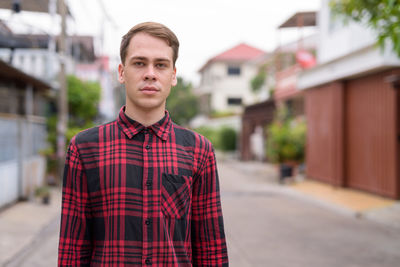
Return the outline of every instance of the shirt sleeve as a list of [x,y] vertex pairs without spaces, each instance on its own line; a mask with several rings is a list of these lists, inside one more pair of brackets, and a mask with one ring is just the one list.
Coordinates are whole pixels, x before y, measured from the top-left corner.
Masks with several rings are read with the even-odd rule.
[[200,174],[193,183],[192,216],[192,242],[193,266],[228,266],[228,257],[224,229],[222,212],[220,198],[219,182],[214,151],[212,149],[208,154],[204,165]]
[[87,179],[82,162],[75,144],[75,138],[73,138],[70,145],[67,153],[63,179],[62,205],[61,218],[60,234],[58,252],[58,266],[90,266],[90,261],[92,252],[92,248],[90,240],[89,228],[90,212],[88,201]]

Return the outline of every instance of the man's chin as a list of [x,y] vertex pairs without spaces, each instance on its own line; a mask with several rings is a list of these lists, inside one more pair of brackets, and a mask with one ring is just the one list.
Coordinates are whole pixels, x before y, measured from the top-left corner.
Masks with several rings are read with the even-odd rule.
[[140,109],[149,112],[162,109],[165,109],[165,102],[158,101],[154,99],[147,99],[144,101],[140,101],[139,103],[135,103],[134,106],[138,109]]

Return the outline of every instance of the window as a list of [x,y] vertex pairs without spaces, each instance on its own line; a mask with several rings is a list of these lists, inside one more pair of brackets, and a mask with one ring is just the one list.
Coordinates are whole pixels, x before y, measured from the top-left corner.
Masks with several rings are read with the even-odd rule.
[[227,101],[228,105],[241,105],[242,103],[242,98],[228,98]]
[[228,66],[228,67],[227,71],[228,75],[235,75],[237,76],[241,74],[241,70],[240,67],[234,66]]

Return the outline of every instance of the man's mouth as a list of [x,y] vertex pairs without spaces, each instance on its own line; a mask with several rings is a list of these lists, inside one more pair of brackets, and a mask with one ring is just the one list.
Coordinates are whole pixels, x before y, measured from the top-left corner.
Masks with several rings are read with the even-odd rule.
[[153,94],[159,91],[156,87],[148,86],[144,87],[139,90],[143,93],[148,94]]

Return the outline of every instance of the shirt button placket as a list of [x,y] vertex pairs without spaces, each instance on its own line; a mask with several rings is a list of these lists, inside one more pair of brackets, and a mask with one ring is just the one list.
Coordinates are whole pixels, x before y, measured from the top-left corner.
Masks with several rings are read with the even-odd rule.
[[151,162],[151,144],[150,146],[151,135],[148,129],[144,129],[145,138],[143,148],[143,158],[144,162],[143,177],[144,184],[143,189],[143,234],[143,239],[144,243],[143,250],[143,256],[145,265],[152,265],[151,256],[152,247],[151,243],[152,241],[151,232],[152,232],[151,225],[150,211],[151,209],[150,202],[151,204],[151,193],[152,179],[150,175],[150,166],[149,162]]
[[147,265],[151,265],[151,259],[150,258],[146,258],[145,261],[146,266]]

